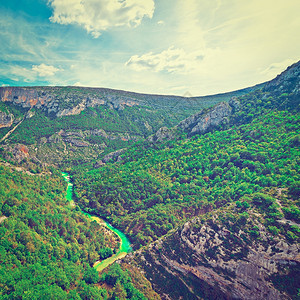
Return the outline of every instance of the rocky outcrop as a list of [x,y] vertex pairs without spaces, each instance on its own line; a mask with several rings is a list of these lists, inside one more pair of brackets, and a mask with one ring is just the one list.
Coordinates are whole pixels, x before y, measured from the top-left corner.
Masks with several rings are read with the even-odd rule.
[[283,93],[288,93],[296,95],[294,96],[299,96],[300,94],[300,80],[299,82],[300,74],[300,61],[288,67],[284,72],[283,72],[274,79],[266,83],[263,89],[263,90],[268,92],[272,92],[272,94],[276,96],[280,96]]
[[94,165],[94,168],[99,168],[104,165],[109,161],[118,162],[122,161],[122,159],[120,155],[125,152],[126,148],[124,148],[110,153],[104,156],[102,160],[97,161]]
[[[80,88],[81,92],[78,93],[79,88],[65,87],[0,87],[0,100],[4,102],[11,102],[24,108],[35,107],[44,111],[48,114],[54,114],[58,117],[81,114],[80,113],[88,107],[93,107],[101,105],[106,105],[115,110],[122,110],[127,106],[129,107],[141,104],[141,101],[131,97],[124,96],[121,92],[117,93],[115,91],[104,89]],[[126,91],[122,93],[126,95]]]
[[52,100],[52,99],[47,96],[41,97],[39,97],[37,92],[36,90],[31,88],[11,87],[2,87],[0,90],[0,95],[1,101],[8,102],[12,102],[16,104],[20,105],[25,108],[29,108],[33,106],[35,106],[39,108],[43,106],[46,103]]
[[106,163],[110,161],[111,160],[116,161],[118,162],[122,160],[120,156],[124,151],[125,153],[126,148],[124,148],[119,150],[118,150],[114,152],[112,152],[108,154],[103,157],[102,162]]
[[109,137],[109,135],[102,129],[94,129],[90,131],[90,134],[93,136],[100,136],[106,139],[110,138]]
[[80,138],[84,138],[84,134],[80,131],[63,131],[63,130],[60,132],[58,133],[63,137],[75,136]]
[[189,133],[189,135],[200,134],[204,133],[217,126],[225,122],[228,123],[228,118],[231,114],[233,108],[226,102],[222,102],[209,109],[202,110],[200,113],[195,114],[179,123],[178,127]]
[[0,110],[0,128],[5,127],[9,127],[13,124],[14,118],[13,114],[2,112]]
[[67,143],[68,142],[77,147],[88,147],[89,145],[90,144],[86,142],[78,139],[77,138],[69,137],[64,139]]
[[99,168],[105,165],[105,163],[101,160],[97,161],[94,165],[94,168]]
[[236,111],[240,109],[240,103],[237,97],[233,97],[227,102],[221,102],[209,109],[204,109],[198,113],[191,116],[187,118],[182,121],[175,127],[170,129],[166,127],[161,127],[154,135],[150,136],[147,140],[151,142],[158,142],[170,140],[172,139],[182,131],[186,132],[190,136],[197,134],[202,134],[207,132],[220,125],[228,123],[231,115]]
[[[20,144],[17,144],[13,145],[4,145],[3,147],[5,151],[5,157],[6,159],[15,161],[19,163],[24,160],[28,158],[29,158],[29,150],[27,146]],[[11,157],[10,155],[11,153]]]
[[176,129],[174,128],[168,129],[170,128],[165,127],[161,127],[154,135],[150,136],[147,140],[150,142],[159,142],[173,139],[175,137],[176,133]]
[[77,115],[81,113],[86,107],[86,100],[83,101],[83,102],[75,106],[76,107],[60,110],[56,113],[56,116],[59,117],[73,115]]
[[[155,290],[159,292],[163,299],[254,299],[268,299],[272,300],[281,299],[290,299],[289,296],[276,289],[272,281],[272,277],[288,276],[289,272],[298,272],[300,265],[299,248],[297,244],[288,244],[285,240],[269,238],[265,227],[257,222],[260,232],[260,238],[256,240],[251,239],[244,231],[234,232],[212,219],[206,222],[201,221],[197,218],[186,223],[174,233],[153,243],[145,250],[140,250],[127,259],[138,263],[154,286]],[[168,282],[162,285],[161,282]]]

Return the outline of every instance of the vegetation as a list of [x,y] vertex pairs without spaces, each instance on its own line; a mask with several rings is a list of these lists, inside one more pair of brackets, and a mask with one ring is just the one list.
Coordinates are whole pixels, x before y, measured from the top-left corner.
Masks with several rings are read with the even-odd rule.
[[[9,138],[10,143],[20,143],[30,146],[37,151],[38,159],[52,164],[59,163],[62,167],[80,164],[84,161],[102,157],[108,153],[121,148],[127,147],[140,140],[144,140],[148,136],[154,133],[162,126],[172,127],[180,121],[204,108],[225,100],[229,100],[230,96],[244,94],[245,90],[221,95],[193,98],[138,94],[115,90],[71,87],[34,87],[29,88],[36,98],[40,97],[47,106],[43,108],[34,108],[31,113]],[[7,102],[0,104],[0,110],[7,111],[7,106],[17,119],[24,116],[28,109]],[[80,114],[67,116],[57,117],[56,113],[71,109],[84,101],[88,103],[98,103],[97,105],[89,104]],[[0,139],[8,132],[9,128],[0,128]],[[83,142],[89,149],[85,151],[77,145]],[[63,131],[67,136],[61,137]],[[58,150],[61,155],[57,155]]]
[[[192,253],[181,251],[175,240],[181,224],[192,219],[195,232],[205,223],[216,231],[221,225],[231,233],[222,237],[223,251],[215,247],[208,248],[204,255],[206,260],[216,260],[222,251],[226,260],[244,258],[255,241],[271,246],[274,241],[283,241],[289,245],[298,243],[300,239],[299,223],[300,218],[299,199],[300,192],[299,151],[300,142],[299,99],[294,95],[296,82],[290,79],[287,90],[264,89],[253,91],[236,99],[237,103],[227,120],[204,134],[190,137],[189,132],[177,132],[173,140],[154,143],[147,142],[145,138],[163,126],[172,127],[189,115],[224,99],[219,96],[200,99],[186,99],[163,96],[150,96],[117,91],[66,87],[35,87],[36,92],[60,110],[69,109],[81,103],[82,99],[103,101],[102,105],[89,106],[78,115],[58,117],[41,109],[33,109],[0,149],[0,298],[8,299],[159,299],[149,283],[139,272],[137,267],[130,264],[114,264],[99,275],[92,266],[95,261],[111,256],[118,247],[118,243],[113,236],[107,235],[104,228],[88,219],[77,209],[71,206],[65,199],[66,184],[62,179],[57,167],[65,169],[73,175],[75,190],[75,200],[84,211],[104,217],[127,234],[137,250],[165,235],[163,249],[157,248],[157,252],[164,251],[171,257],[178,250],[182,260],[192,264]],[[291,274],[298,274],[299,266],[285,267],[269,279],[277,289],[296,298],[299,291],[294,279],[289,279]],[[35,154],[17,165],[13,146],[18,143],[27,144],[26,151]],[[0,111],[8,111],[14,114],[16,121],[21,119],[28,110],[13,105],[0,103]],[[203,289],[197,286],[195,278],[189,277],[190,283],[201,297],[210,297],[215,292],[203,283]],[[104,155],[120,148],[126,148],[117,161],[101,162]],[[173,288],[168,272],[162,271],[170,292],[176,299],[181,294]],[[156,272],[151,272],[153,261],[144,267],[154,280],[160,280]],[[175,281],[187,294],[189,289],[177,277]],[[138,101],[140,105],[126,106],[121,103],[128,101]],[[10,129],[1,128],[0,137]],[[224,250],[239,248],[235,254]],[[49,168],[42,162],[51,162],[54,166]],[[142,260],[152,259],[146,256]]]
[[27,175],[4,166],[0,165],[0,206],[2,214],[0,232],[0,259],[1,263],[0,272],[0,299],[102,299],[106,297],[106,291],[93,285],[99,281],[98,273],[90,266],[103,255],[105,249],[113,249],[117,248],[117,242],[111,237],[106,235],[103,228],[95,222],[92,222],[80,212],[71,208],[65,197],[66,185],[58,172],[52,169],[53,175],[48,174],[41,176]]
[[[272,111],[247,124],[233,127],[224,131],[217,131],[188,139],[173,141],[153,147],[143,145],[130,148],[127,152],[122,155],[123,161],[119,163],[108,164],[99,169],[86,172],[77,168],[75,180],[77,200],[84,209],[102,216],[110,217],[113,223],[127,232],[137,248],[150,242],[165,234],[181,222],[199,214],[241,199],[244,195],[256,193],[268,188],[277,187],[286,188],[295,185],[299,177],[299,165],[298,148],[291,142],[299,129],[299,117],[285,111]],[[298,208],[291,209],[285,215],[297,215]],[[268,200],[264,199],[265,206]]]

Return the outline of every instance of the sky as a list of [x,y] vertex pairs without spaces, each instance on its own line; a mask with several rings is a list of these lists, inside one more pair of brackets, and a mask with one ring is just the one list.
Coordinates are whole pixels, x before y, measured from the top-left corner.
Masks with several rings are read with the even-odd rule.
[[31,86],[42,85],[103,87],[144,93],[201,96],[236,90],[270,80],[300,59],[300,0],[97,0],[0,0],[0,86]]

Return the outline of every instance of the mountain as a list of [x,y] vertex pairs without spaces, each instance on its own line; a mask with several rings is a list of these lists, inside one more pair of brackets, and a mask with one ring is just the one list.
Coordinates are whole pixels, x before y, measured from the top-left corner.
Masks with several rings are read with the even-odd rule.
[[[163,299],[269,299],[296,298],[299,292],[299,247],[299,174],[299,62],[263,88],[218,104],[189,117],[171,129],[163,127],[145,143],[131,147],[119,154],[109,163],[96,170],[87,171],[81,168],[75,170],[75,180],[78,203],[87,210],[109,218],[118,227],[128,234],[137,250],[124,261],[140,269],[152,283]],[[286,78],[294,84],[288,84],[281,78]]]
[[[231,97],[244,94],[253,88],[212,96],[191,98],[172,96],[148,95],[108,89],[68,87],[0,87],[0,140],[5,141],[6,151],[14,152],[13,145],[18,144],[27,145],[30,159],[41,162],[41,164],[72,165],[91,160],[101,160],[106,154],[126,147],[138,141],[143,141],[148,136],[154,133],[161,127],[171,127],[192,114],[221,101],[228,101]],[[9,133],[13,130],[13,135]]]
[[[299,278],[300,202],[299,143],[300,61],[271,81],[252,88],[230,93],[204,97],[184,97],[148,95],[105,89],[66,87],[0,88],[0,169],[0,261],[0,295],[5,299],[24,297],[30,299],[260,299],[297,299],[300,293]],[[81,213],[79,207],[86,212],[105,218],[129,237],[134,251],[104,270],[100,276],[92,266],[94,261],[108,256],[117,251],[119,239]],[[66,185],[59,171],[68,171],[73,178],[75,205],[66,201]]]

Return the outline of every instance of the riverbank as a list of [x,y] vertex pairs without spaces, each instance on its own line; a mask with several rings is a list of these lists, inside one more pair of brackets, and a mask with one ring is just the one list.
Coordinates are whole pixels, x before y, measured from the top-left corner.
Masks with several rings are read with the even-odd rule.
[[[124,257],[130,252],[132,251],[132,247],[130,246],[130,242],[129,240],[123,232],[114,227],[106,221],[97,216],[93,215],[90,214],[82,211],[82,213],[93,220],[94,220],[99,224],[106,227],[113,232],[119,237],[120,241],[120,247],[118,252],[110,257],[101,261],[96,261],[93,266],[96,270],[100,272],[115,261]],[[73,185],[70,179],[69,173],[63,172],[62,171],[62,175],[65,180],[68,184],[67,189],[67,193],[66,198],[70,203],[73,207],[77,205],[76,204],[73,199]]]

